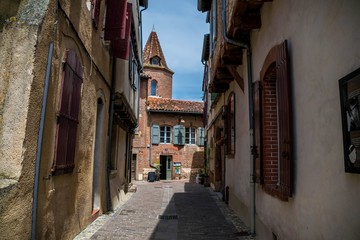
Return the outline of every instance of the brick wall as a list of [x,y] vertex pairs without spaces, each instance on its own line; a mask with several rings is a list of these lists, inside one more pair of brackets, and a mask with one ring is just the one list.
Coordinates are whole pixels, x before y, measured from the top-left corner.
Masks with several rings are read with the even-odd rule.
[[270,185],[277,184],[278,178],[278,125],[277,112],[276,79],[270,77],[263,83],[263,169],[264,185]]
[[160,96],[164,98],[172,98],[172,77],[173,73],[164,69],[165,68],[153,67],[144,67],[144,69],[145,73],[150,75],[152,77],[148,82],[148,94],[150,97],[151,85],[151,80],[156,80],[157,82],[157,96]]
[[[191,114],[156,113],[151,113],[150,117],[148,113],[140,112],[142,113],[139,126],[139,131],[137,135],[135,135],[133,145],[133,153],[137,153],[137,173],[147,173],[150,169],[149,163],[150,141],[150,129],[151,123],[162,126],[166,125],[172,127],[179,124],[180,115],[185,122],[180,124],[186,127],[198,128],[203,126],[201,115]],[[204,148],[197,145],[181,145],[181,146],[170,144],[153,144],[151,147],[152,163],[160,163],[160,155],[172,156],[172,162],[181,162],[182,175],[180,176],[174,174],[175,169],[173,167],[173,178],[177,177],[188,178],[193,178],[200,168],[204,167]],[[193,176],[189,176],[189,174],[184,172],[186,168],[191,170]],[[173,131],[172,136],[173,138]]]

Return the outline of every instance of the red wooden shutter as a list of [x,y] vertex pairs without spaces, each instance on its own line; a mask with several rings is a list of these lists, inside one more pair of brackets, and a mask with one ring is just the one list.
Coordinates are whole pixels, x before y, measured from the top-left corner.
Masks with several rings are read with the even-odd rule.
[[260,183],[262,183],[262,173],[261,169],[262,165],[261,159],[262,161],[262,146],[261,144],[262,128],[261,103],[261,83],[262,82],[258,81],[253,84],[253,91],[254,113],[254,147],[252,150],[252,152],[255,156],[254,168],[254,172],[255,182]]
[[66,172],[71,172],[75,165],[74,162],[78,116],[80,108],[80,101],[82,78],[82,65],[74,51],[68,50],[65,57],[66,61],[64,65],[60,108],[58,117],[57,134],[55,157],[52,170],[56,174]]
[[124,39],[116,40],[112,46],[113,48],[113,55],[116,57],[127,60],[128,58],[129,60],[130,46],[130,36],[132,20],[132,5],[131,3],[127,3],[127,13],[126,22],[125,37]]
[[285,41],[280,45],[278,47],[278,52],[276,62],[276,75],[278,83],[278,110],[279,132],[279,137],[280,179],[280,185],[282,194],[285,196],[291,197],[292,193],[292,169],[293,165],[292,160],[292,126],[291,96],[291,92],[289,72],[288,54],[287,47],[287,41]]
[[111,42],[125,38],[126,18],[127,5],[127,1],[125,0],[107,0],[106,16],[106,20],[104,38],[106,40],[110,40]]
[[94,26],[97,30],[98,27],[99,20],[100,14],[100,10],[101,0],[92,0],[92,18]]

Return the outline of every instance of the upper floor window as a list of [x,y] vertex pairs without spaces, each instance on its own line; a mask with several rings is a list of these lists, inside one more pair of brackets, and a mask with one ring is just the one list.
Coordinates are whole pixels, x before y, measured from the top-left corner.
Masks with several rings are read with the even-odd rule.
[[160,143],[171,143],[171,127],[167,126],[161,126],[160,129]]
[[160,65],[160,58],[156,56],[151,59],[151,64],[154,65]]
[[157,81],[156,80],[152,80],[151,83],[151,96],[156,96],[157,88]]
[[185,131],[185,143],[188,144],[195,144],[196,142],[196,137],[195,130],[196,132],[195,128],[186,128]]
[[65,62],[63,71],[61,96],[59,112],[57,118],[55,157],[52,168],[52,172],[55,174],[67,173],[73,171],[74,166],[77,132],[77,128],[79,121],[78,117],[79,117],[81,97],[81,88],[83,80],[83,68],[80,60],[74,51],[68,50],[65,56]]
[[254,130],[256,150],[255,169],[256,182],[257,181],[263,184],[263,189],[270,194],[286,201],[292,196],[293,179],[292,174],[293,169],[292,146],[291,94],[289,65],[288,60],[287,43],[286,41],[281,44],[273,47],[270,51],[265,59],[264,64],[260,73],[260,81],[254,85],[254,115],[255,125]]

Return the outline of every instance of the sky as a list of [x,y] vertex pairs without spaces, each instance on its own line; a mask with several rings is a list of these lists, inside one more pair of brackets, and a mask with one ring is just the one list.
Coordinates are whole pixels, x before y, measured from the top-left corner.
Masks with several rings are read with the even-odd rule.
[[197,0],[183,0],[179,1],[173,0],[148,0],[148,9],[142,12],[143,20],[142,24],[143,28],[143,44],[144,46],[153,28],[153,26],[158,36],[168,67],[175,72],[173,76],[173,99],[189,100],[196,101],[202,101],[203,94],[202,90],[202,86],[204,66],[201,62],[203,39],[204,34],[209,33],[209,25],[205,22],[207,14],[197,11]]

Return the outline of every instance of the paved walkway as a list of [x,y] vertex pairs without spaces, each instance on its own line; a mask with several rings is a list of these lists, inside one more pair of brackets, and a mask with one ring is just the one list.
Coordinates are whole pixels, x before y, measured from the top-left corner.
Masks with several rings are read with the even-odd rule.
[[89,239],[121,239],[142,240],[146,239],[157,240],[196,240],[211,239],[215,240],[236,239],[254,239],[247,235],[248,230],[238,217],[220,200],[218,195],[202,185],[180,181],[163,181],[150,183],[141,181],[133,183],[137,186],[137,192],[128,194],[130,198],[127,202],[113,213],[104,215],[100,217],[90,225],[80,234],[75,238],[76,240]]

